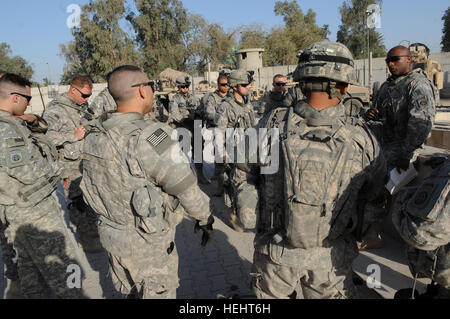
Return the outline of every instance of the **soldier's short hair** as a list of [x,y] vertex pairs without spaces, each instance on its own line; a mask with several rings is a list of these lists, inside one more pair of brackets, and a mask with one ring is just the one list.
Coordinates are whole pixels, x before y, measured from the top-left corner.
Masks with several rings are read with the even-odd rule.
[[0,77],[1,77],[8,72],[5,71],[0,69]]
[[275,83],[275,80],[278,78],[287,78],[287,76],[280,74],[276,74],[273,78],[273,83]]
[[131,86],[138,83],[126,83],[128,84],[123,83],[124,79],[120,74],[125,72],[138,73],[144,76],[136,75],[140,77],[146,76],[142,69],[136,66],[130,65],[124,65],[119,67],[118,67],[108,74],[107,79],[108,77],[108,89],[113,99],[117,102],[125,101],[129,99],[133,96],[133,90]]
[[217,80],[217,84],[218,82],[219,84],[221,79],[225,79],[228,80],[228,75],[223,73],[220,73]]
[[3,98],[7,98],[7,95],[12,92],[5,92],[5,87],[13,85],[13,86],[28,87],[26,86],[31,87],[31,82],[23,77],[16,74],[10,73],[6,73],[1,77],[0,78],[0,97]]
[[71,81],[70,85],[73,87],[83,88],[83,87],[87,86],[91,89],[93,88],[93,84],[91,79],[87,76],[83,76],[79,75],[81,76],[75,76]]

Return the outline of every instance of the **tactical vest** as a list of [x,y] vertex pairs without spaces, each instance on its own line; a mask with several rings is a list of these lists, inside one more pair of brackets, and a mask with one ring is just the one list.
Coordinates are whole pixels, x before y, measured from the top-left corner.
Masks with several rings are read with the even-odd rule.
[[[0,205],[15,205],[22,208],[32,207],[36,205],[51,194],[56,188],[57,183],[60,181],[60,175],[61,171],[57,172],[50,168],[48,161],[53,161],[56,157],[56,151],[52,144],[42,136],[36,137],[27,132],[16,123],[10,119],[4,117],[0,117],[0,122],[6,123],[20,137],[7,139],[7,148],[3,158],[0,158]],[[6,169],[13,169],[21,167],[21,173],[25,176],[10,176]],[[25,174],[29,171],[29,175]]]
[[[365,142],[361,134],[354,125],[337,119],[322,119],[308,118],[299,122],[294,125],[292,115],[294,109],[290,108],[284,134],[285,139],[281,141],[282,151],[285,189],[287,202],[284,212],[284,237],[292,247],[307,249],[324,246],[325,240],[333,240],[354,230],[356,225],[354,208],[350,202],[349,197],[355,190],[350,187],[353,178],[351,169],[354,162],[362,159],[357,151],[358,146],[364,152]],[[361,160],[361,172],[370,163],[365,163]],[[353,228],[348,228],[350,224]]]
[[[137,228],[148,234],[154,234],[163,232],[169,229],[173,229],[182,219],[182,208],[175,199],[164,193],[148,176],[132,176],[127,160],[130,141],[138,141],[149,138],[142,133],[145,129],[149,130],[149,122],[140,119],[129,122],[119,133],[112,128],[106,127],[102,122],[92,129],[85,144],[83,164],[84,170],[81,186],[85,197],[89,204],[100,217],[101,222],[115,229],[126,229],[131,230]],[[151,127],[157,133],[162,124],[155,123]]]
[[226,101],[230,106],[236,116],[236,119],[234,123],[229,123],[229,127],[237,128],[241,128],[245,129],[254,127],[256,123],[255,116],[250,102],[246,104],[241,104],[235,101],[235,99],[230,99]]

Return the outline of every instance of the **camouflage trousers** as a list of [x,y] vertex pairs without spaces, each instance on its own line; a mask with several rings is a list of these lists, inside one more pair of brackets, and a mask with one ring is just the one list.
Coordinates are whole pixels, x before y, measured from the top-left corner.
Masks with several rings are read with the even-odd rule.
[[306,250],[302,249],[289,249],[280,245],[270,244],[266,247],[256,247],[254,255],[252,273],[252,288],[258,299],[343,299],[356,298],[357,295],[352,276],[352,263],[358,253],[355,239],[346,238],[337,240],[329,247],[320,247]]
[[0,241],[2,253],[2,258],[4,265],[4,276],[8,279],[14,281],[18,280],[19,276],[18,277],[17,253],[13,246],[13,242],[7,239],[10,237],[8,227],[7,225],[0,222]]
[[47,297],[47,291],[49,287],[58,298],[72,299],[77,298],[84,298],[80,288],[71,288],[70,282],[73,269],[77,268],[80,276],[79,280],[81,284],[82,267],[77,256],[78,248],[70,238],[61,208],[53,196],[50,196],[31,208],[20,208],[13,206],[7,208],[6,216],[10,224],[8,230],[8,240],[12,241],[17,252],[18,272],[22,293],[26,298],[35,299],[42,299]]
[[80,190],[81,177],[78,177],[73,180],[71,179],[70,183],[67,189],[65,189],[65,195],[71,202],[68,206],[69,214],[71,222],[75,225],[78,233],[92,232],[96,234],[98,232],[97,227],[97,219],[96,215],[92,209],[84,202],[81,189]]
[[234,212],[237,216],[239,221],[245,229],[254,229],[256,226],[256,220],[259,206],[258,203],[259,199],[257,187],[250,174],[236,167],[233,167],[230,177],[230,195]]
[[104,248],[108,251],[110,272],[112,276],[112,280],[116,290],[120,292],[125,298],[152,299],[176,299],[176,290],[179,286],[178,277],[178,254],[174,242],[174,230],[167,232],[156,234],[147,234],[137,229],[133,228],[124,229],[120,230],[104,223],[102,219],[99,228],[100,239]]

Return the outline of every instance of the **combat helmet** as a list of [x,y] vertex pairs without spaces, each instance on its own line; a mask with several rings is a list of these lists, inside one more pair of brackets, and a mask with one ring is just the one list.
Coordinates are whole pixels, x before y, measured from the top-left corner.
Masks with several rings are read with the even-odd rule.
[[308,82],[308,80],[320,79],[327,79],[336,82],[341,82],[351,84],[357,84],[356,75],[353,57],[348,48],[343,44],[327,40],[323,40],[312,44],[306,50],[298,54],[299,58],[299,62],[297,67],[293,74],[294,81],[299,82]]
[[187,76],[180,76],[176,78],[176,85],[179,86],[190,86],[191,84],[190,78]]
[[234,87],[238,85],[248,85],[252,83],[253,81],[253,76],[254,72],[250,71],[248,72],[244,70],[235,70],[229,75],[228,79],[230,87]]

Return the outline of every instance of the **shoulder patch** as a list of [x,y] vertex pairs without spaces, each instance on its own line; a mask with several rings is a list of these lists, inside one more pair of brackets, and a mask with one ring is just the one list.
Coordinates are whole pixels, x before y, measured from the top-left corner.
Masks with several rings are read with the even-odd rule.
[[159,129],[151,135],[147,140],[152,146],[156,148],[157,147],[166,139],[169,137],[167,133],[163,130],[161,129]]

